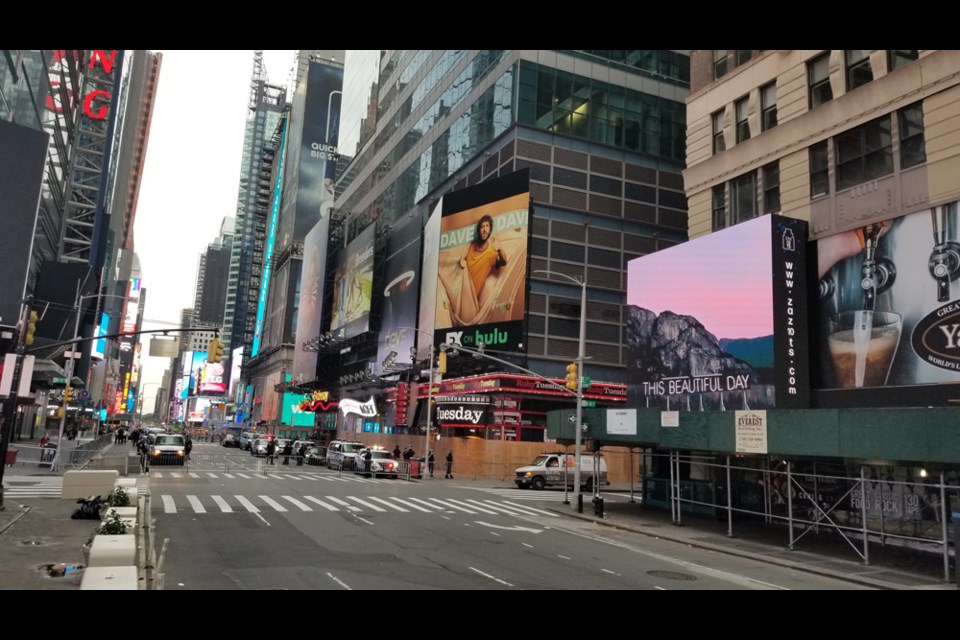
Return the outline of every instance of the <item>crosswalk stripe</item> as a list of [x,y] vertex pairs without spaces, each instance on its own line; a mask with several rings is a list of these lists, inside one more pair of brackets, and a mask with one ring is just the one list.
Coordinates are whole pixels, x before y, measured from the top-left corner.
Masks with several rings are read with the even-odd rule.
[[263,474],[265,475],[272,478],[280,480],[284,480],[283,476],[282,476],[275,474]]
[[234,479],[234,475],[233,475],[229,473],[224,473],[225,478]]
[[449,504],[445,501],[435,498],[431,498],[428,500],[435,502],[444,506],[451,509],[454,509],[465,512],[469,514],[476,514],[476,512],[455,504]]
[[333,496],[326,496],[327,499],[333,502],[341,505],[345,507],[351,511],[360,511],[360,508],[350,504],[340,499]]
[[502,503],[498,503],[500,506],[500,508],[507,509],[511,510],[514,515],[530,516],[533,515],[542,515],[530,510],[527,508],[520,505],[515,506],[511,506],[507,504]]
[[217,495],[212,495],[211,497],[215,502],[222,512],[229,513],[233,512],[232,508],[221,496]]
[[192,507],[196,513],[206,513],[206,510],[203,506],[198,498],[194,495],[188,495],[186,496]]
[[180,478],[181,476],[182,475],[178,472],[170,472],[171,477],[176,478]]
[[[420,498],[409,498],[408,501],[397,498],[395,499],[422,511],[432,513],[439,510],[446,510],[446,508],[435,505]],[[411,503],[415,502],[425,504],[429,509]]]
[[247,475],[243,473],[238,472],[235,474],[239,477],[246,479],[250,479],[250,476]]
[[305,479],[313,481],[317,481],[317,478],[312,474],[306,474],[302,477]]
[[288,479],[300,480],[301,478],[297,476],[288,474],[284,476],[284,477]]
[[463,505],[466,507],[476,509],[483,513],[491,515],[497,515],[497,511],[492,511],[485,507],[467,503],[461,500],[450,498],[448,500],[452,503]]
[[321,506],[329,511],[340,511],[337,507],[331,505],[317,498],[310,496],[304,496],[304,498],[313,502]]
[[505,504],[515,507],[519,509],[529,510],[537,513],[538,514],[550,516],[554,515],[549,512],[538,509],[535,508],[517,504],[509,501],[505,501],[504,505]]
[[516,511],[512,511],[494,504],[489,504],[489,501],[485,502],[481,502],[473,499],[468,499],[467,502],[472,505],[476,505],[478,509],[479,508],[484,507],[495,510],[499,513],[505,513],[509,515],[518,515]]
[[157,478],[163,478],[163,473],[159,471],[155,471],[151,473],[152,477]]
[[199,474],[198,474],[194,472],[188,472],[187,475],[192,478],[198,478],[200,477]]
[[386,505],[391,508],[400,512],[409,513],[409,510],[402,507],[396,505],[382,498],[378,497],[371,497],[371,500],[376,500],[376,501]]
[[380,512],[386,512],[386,509],[375,505],[360,498],[352,496],[348,496],[348,498],[375,511]]
[[163,504],[165,513],[176,513],[177,511],[173,498],[169,495],[165,494],[161,496]]
[[279,512],[284,512],[289,511],[283,505],[269,497],[264,495],[259,495],[258,497],[269,505],[275,510]]
[[257,507],[246,498],[241,495],[236,495],[234,496],[242,506],[247,509],[248,512],[253,513],[259,513],[260,511]]
[[218,478],[218,476],[216,474],[208,472],[208,474],[207,472],[208,477],[213,478]]
[[282,497],[296,506],[302,511],[313,511],[313,509],[307,505],[300,501],[290,496],[282,496]]

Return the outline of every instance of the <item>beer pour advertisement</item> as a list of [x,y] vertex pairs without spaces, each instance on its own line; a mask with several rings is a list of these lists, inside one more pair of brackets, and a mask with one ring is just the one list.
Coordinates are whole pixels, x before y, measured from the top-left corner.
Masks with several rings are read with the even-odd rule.
[[804,408],[809,406],[809,366],[807,353],[806,222],[779,215],[767,215],[631,261],[628,266],[627,332],[628,362],[628,405],[636,407],[655,407],[665,410],[752,410],[772,408]]

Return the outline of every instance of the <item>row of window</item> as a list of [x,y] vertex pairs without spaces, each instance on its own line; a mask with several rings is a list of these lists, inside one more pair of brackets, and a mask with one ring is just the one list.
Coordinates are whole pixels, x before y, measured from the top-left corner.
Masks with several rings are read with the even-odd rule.
[[754,52],[760,53],[764,50],[714,50],[714,62],[713,66],[715,79],[719,79],[729,71],[745,63],[750,60]]
[[756,217],[762,214],[779,213],[781,209],[780,198],[780,182],[779,161],[762,166],[759,171],[753,171],[738,177],[726,183],[715,186],[712,193],[712,230],[718,230]]
[[[808,62],[807,69],[809,105],[811,109],[831,100],[833,96],[829,74],[829,60],[830,52],[828,51]],[[874,80],[873,70],[870,60],[871,50],[844,50],[844,63],[846,90],[850,91]],[[887,71],[893,71],[918,59],[918,50],[887,50]]]
[[[777,95],[776,82],[774,81],[760,88],[759,92],[761,107],[761,131],[766,131],[778,125],[777,110]],[[749,96],[745,96],[734,103],[734,110],[736,121],[736,144],[750,139],[751,135],[748,119]],[[724,110],[720,110],[712,115],[712,151],[714,155],[726,149],[726,145],[723,135]]]
[[841,190],[891,174],[895,171],[893,144],[895,123],[899,142],[899,168],[903,170],[926,162],[922,103],[918,102],[897,111],[895,121],[890,113],[853,129],[840,133],[831,140],[825,140],[811,146],[809,150],[811,198],[829,194],[830,189],[829,170],[829,142],[833,145],[834,152],[837,190]]

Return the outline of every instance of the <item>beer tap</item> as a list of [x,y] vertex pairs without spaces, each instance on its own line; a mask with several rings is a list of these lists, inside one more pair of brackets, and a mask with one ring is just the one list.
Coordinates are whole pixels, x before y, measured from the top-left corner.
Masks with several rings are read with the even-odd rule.
[[876,258],[876,252],[883,225],[876,222],[857,230],[863,241],[864,253],[864,259],[861,270],[861,287],[864,292],[864,310],[875,311],[876,296],[885,291],[893,284],[896,274],[896,269],[892,262],[884,258]]
[[931,213],[934,241],[934,246],[928,262],[928,267],[937,284],[937,298],[939,302],[947,302],[950,297],[950,283],[960,275],[960,243],[946,239],[948,222],[951,218],[948,214],[948,207],[956,207],[955,202],[953,205],[933,207]]

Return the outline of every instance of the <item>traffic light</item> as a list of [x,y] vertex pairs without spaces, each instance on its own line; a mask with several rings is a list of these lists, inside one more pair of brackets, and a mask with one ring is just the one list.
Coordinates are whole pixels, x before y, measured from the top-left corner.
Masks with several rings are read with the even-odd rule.
[[28,346],[33,344],[34,340],[34,335],[36,331],[36,326],[38,319],[38,315],[36,311],[31,310],[29,313],[24,340],[24,344]]
[[64,390],[64,403],[71,403],[74,399],[74,394],[75,390],[72,386],[67,386]]
[[438,372],[441,374],[445,374],[447,371],[447,352],[440,352],[438,358]]
[[210,340],[208,347],[208,354],[207,361],[210,363],[217,363],[221,362],[223,353],[223,345],[216,337]]
[[570,363],[566,368],[567,373],[566,378],[566,387],[572,391],[577,391],[578,387],[578,367],[577,363]]

